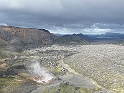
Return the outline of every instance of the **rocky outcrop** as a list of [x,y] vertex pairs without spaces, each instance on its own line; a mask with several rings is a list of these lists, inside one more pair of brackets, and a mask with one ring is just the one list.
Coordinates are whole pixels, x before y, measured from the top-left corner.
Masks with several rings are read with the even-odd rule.
[[[20,42],[27,44],[32,43],[51,43],[54,39],[58,38],[52,34],[48,31],[44,29],[29,28],[23,28],[11,26],[0,26],[0,37],[4,40],[8,42],[14,43],[14,44],[19,42],[20,45]],[[17,38],[19,39],[16,39]]]

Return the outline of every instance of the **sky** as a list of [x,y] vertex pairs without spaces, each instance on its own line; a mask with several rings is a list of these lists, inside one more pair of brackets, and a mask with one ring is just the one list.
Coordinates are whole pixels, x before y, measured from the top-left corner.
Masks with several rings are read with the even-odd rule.
[[67,34],[79,33],[88,34],[102,34],[108,32],[124,33],[124,0],[0,0],[0,25],[8,25],[22,27],[41,28],[47,29],[48,30],[52,33]]

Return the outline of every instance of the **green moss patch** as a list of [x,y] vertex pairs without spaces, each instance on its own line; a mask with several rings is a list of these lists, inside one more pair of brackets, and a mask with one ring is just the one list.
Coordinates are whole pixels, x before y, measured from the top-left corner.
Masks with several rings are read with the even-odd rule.
[[16,83],[12,81],[14,78],[0,78],[0,93],[11,93],[13,91],[17,90],[20,86],[20,82],[16,82]]
[[49,88],[47,88],[42,92],[45,93],[92,93],[92,90],[90,90],[86,88],[82,88],[73,86],[74,85],[69,85],[69,83],[61,83],[60,86],[56,86],[56,87],[53,86]]

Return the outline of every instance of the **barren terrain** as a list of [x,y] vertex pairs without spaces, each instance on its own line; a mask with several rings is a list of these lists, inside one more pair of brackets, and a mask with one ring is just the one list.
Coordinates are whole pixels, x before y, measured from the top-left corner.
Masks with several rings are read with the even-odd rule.
[[[55,44],[57,45],[36,46],[32,48],[26,48],[23,52],[16,54],[13,56],[7,58],[6,63],[9,68],[11,68],[7,71],[11,71],[14,77],[12,81],[16,82],[13,86],[17,84],[19,89],[15,90],[13,89],[15,92],[12,91],[11,93],[67,93],[69,91],[73,90],[73,92],[71,93],[124,93],[124,46],[108,44],[104,45],[103,44],[99,45],[59,45]],[[54,78],[49,84],[46,82],[42,82],[42,84],[37,83],[35,79],[35,82],[30,79],[32,77],[37,78],[40,76],[36,76],[39,72],[42,76],[43,74],[40,72],[47,73],[46,77],[49,76],[48,73],[51,74]],[[36,70],[39,68],[41,70],[43,66],[47,71],[34,71],[33,70],[31,65],[36,63],[37,62],[42,66],[34,69]],[[5,86],[4,89],[5,90],[10,86]],[[9,78],[12,74],[9,75],[7,74]],[[8,92],[4,91],[6,92],[3,93],[10,93],[10,91]],[[36,77],[32,76],[35,75]],[[14,70],[14,75],[13,73]],[[42,77],[41,75],[40,78]]]

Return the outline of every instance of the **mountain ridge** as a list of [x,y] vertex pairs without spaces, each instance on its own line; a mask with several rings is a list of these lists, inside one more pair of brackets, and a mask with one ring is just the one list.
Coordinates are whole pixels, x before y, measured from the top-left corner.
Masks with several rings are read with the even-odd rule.
[[12,40],[14,45],[14,41],[17,41],[23,44],[38,43],[44,43],[42,44],[47,43],[52,43],[54,39],[58,38],[57,37],[49,32],[49,31],[44,29],[30,28],[23,28],[12,26],[0,26],[0,38],[4,40],[9,43],[11,43]]
[[65,35],[60,36],[56,36],[56,35],[51,33],[47,30],[45,29],[29,28],[24,28],[12,26],[0,26],[0,41],[1,39],[0,45],[4,45],[2,46],[9,45],[16,45],[21,46],[19,45],[35,44],[53,44],[51,43],[63,44],[70,43],[68,44],[75,43],[79,43],[88,44],[88,39],[89,37],[85,35],[81,34]]

